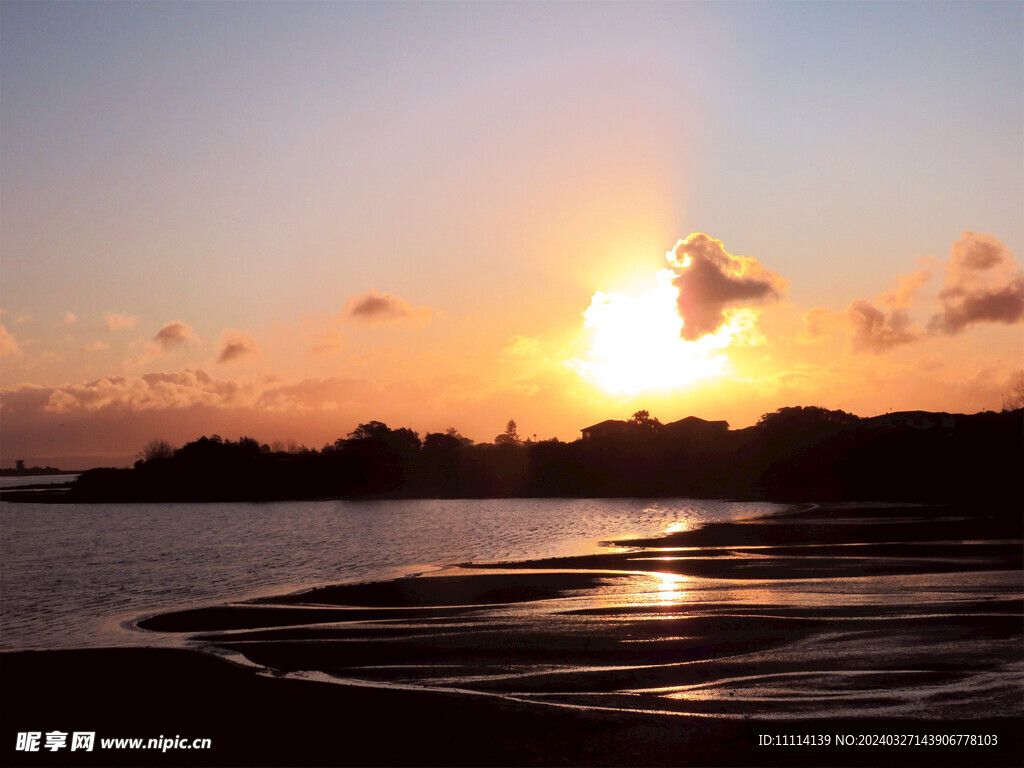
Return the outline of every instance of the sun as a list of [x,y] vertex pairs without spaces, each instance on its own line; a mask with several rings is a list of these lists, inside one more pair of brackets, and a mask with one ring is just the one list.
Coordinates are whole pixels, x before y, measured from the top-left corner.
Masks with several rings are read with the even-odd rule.
[[633,296],[599,291],[594,294],[589,308],[583,313],[585,329],[592,333],[592,347],[585,360],[573,360],[570,365],[589,381],[614,394],[634,394],[642,391],[677,388],[727,373],[731,365],[724,349],[750,334],[756,325],[753,311],[745,309],[732,310],[719,330],[693,341],[685,341],[679,336],[683,322],[676,310],[677,288],[671,284],[675,273],[668,268],[656,272],[654,288],[648,294]]

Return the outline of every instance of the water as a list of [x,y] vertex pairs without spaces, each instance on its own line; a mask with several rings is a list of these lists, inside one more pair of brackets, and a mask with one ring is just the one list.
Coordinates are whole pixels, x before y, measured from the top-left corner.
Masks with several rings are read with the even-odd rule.
[[72,482],[80,476],[77,474],[63,474],[55,475],[51,474],[49,475],[11,476],[4,476],[0,477],[0,488],[20,488],[32,485],[55,485]]
[[157,635],[128,631],[123,624],[145,614],[293,591],[313,585],[388,579],[468,561],[501,561],[591,553],[605,540],[641,537],[715,521],[771,513],[779,505],[678,499],[642,500],[513,500],[320,501],[316,502],[92,505],[0,504],[0,648],[7,650],[153,644],[163,641]]
[[[756,517],[782,510],[778,505],[684,500],[559,500],[541,499],[99,505],[0,504],[0,646],[6,649],[185,644],[230,657],[272,676],[284,675],[352,685],[441,690],[550,706],[705,717],[777,719],[892,717],[950,723],[1018,712],[1024,683],[1021,623],[1024,598],[1018,529],[980,507],[965,513],[921,506],[847,505],[831,509],[811,505],[787,515],[641,546],[611,548],[600,543],[694,529],[703,523]],[[340,589],[252,606],[223,606],[246,598],[283,595],[321,585],[379,581],[416,573],[436,576],[400,584]],[[137,618],[204,606],[222,606],[213,611],[163,616],[151,632],[131,628]],[[551,563],[538,558],[594,555]]]

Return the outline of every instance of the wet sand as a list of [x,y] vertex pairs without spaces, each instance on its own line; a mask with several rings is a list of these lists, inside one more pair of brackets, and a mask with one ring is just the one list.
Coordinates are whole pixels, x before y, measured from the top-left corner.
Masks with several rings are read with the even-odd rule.
[[[954,724],[884,718],[849,720],[830,718],[780,723],[753,718],[743,720],[655,716],[640,713],[541,708],[513,701],[443,693],[361,688],[262,677],[201,653],[181,650],[122,649],[2,654],[2,759],[5,766],[81,765],[314,766],[456,765],[861,766],[1018,765],[1024,746],[1018,717],[975,719]],[[992,747],[786,747],[778,744],[807,734],[859,736],[882,733],[917,735],[972,733],[997,735],[1000,744]],[[98,745],[92,752],[16,752],[16,732],[46,730],[95,731]],[[204,751],[103,749],[98,742],[104,737],[160,737],[211,738],[212,748]],[[759,746],[759,736],[775,738],[775,746]]]
[[[0,658],[4,751],[17,730],[94,729],[112,735],[213,737],[215,752],[167,753],[96,753],[96,764],[293,765],[1017,765],[1024,754],[1024,582],[1020,516],[1003,510],[877,506],[798,509],[770,518],[714,525],[653,540],[624,542],[606,554],[515,563],[465,564],[440,574],[374,584],[330,586],[246,603],[188,610],[144,619],[140,628],[227,656],[249,668],[188,650],[108,650],[5,654]],[[786,745],[796,734],[872,736],[995,737],[997,744],[872,746]],[[47,764],[45,755],[6,752],[4,764]],[[761,744],[765,735],[783,738],[770,746]]]

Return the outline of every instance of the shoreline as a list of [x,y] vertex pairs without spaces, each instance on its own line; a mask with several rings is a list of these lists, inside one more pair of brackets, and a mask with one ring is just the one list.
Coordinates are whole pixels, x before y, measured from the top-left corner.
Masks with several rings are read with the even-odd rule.
[[[210,503],[267,503],[323,501],[344,501],[359,502],[417,500],[458,501],[515,500],[638,499],[658,500],[683,498],[687,499],[744,502],[760,502],[787,505],[803,505],[811,502],[760,494],[727,496],[668,493],[658,495],[629,493],[596,495],[590,494],[566,495],[466,495],[370,494],[288,495],[254,498],[245,496],[180,498],[117,498],[99,499],[74,497],[72,484],[54,484],[52,495],[44,493],[50,486],[43,486],[41,491],[25,491],[25,487],[0,488],[0,503],[36,503],[41,502],[59,504],[102,505],[183,504]],[[850,503],[864,503],[937,504],[934,500],[925,499],[920,501],[890,502],[872,499]]]

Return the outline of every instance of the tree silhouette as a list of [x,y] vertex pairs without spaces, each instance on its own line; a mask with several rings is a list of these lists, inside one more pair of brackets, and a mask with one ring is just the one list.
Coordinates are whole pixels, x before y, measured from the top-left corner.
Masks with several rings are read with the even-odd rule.
[[144,461],[151,461],[170,458],[174,455],[174,448],[167,441],[160,439],[153,439],[148,442],[139,453],[139,457]]
[[648,431],[657,431],[662,425],[658,418],[650,416],[650,412],[646,410],[639,410],[632,415],[628,421],[639,426]]
[[1003,411],[1013,411],[1024,407],[1024,374],[1023,372],[1012,386],[1009,393],[1004,396],[1004,400]]
[[361,424],[347,436],[316,450],[282,453],[245,436],[235,441],[204,436],[173,451],[163,440],[150,441],[133,470],[97,469],[82,474],[69,495],[80,501],[244,500],[341,497],[407,497],[690,496],[705,498],[769,498],[777,500],[915,500],[986,499],[1005,502],[1006,509],[1019,509],[1019,467],[1024,464],[1019,411],[956,416],[952,426],[919,430],[813,406],[781,408],[763,416],[757,426],[741,430],[693,431],[665,429],[646,411],[636,411],[623,434],[600,440],[523,442],[513,418],[494,442],[476,445],[453,429],[419,438],[416,432],[374,421]]
[[518,434],[517,425],[514,419],[510,419],[506,426],[505,432],[495,437],[494,442],[497,445],[521,445],[522,441]]

